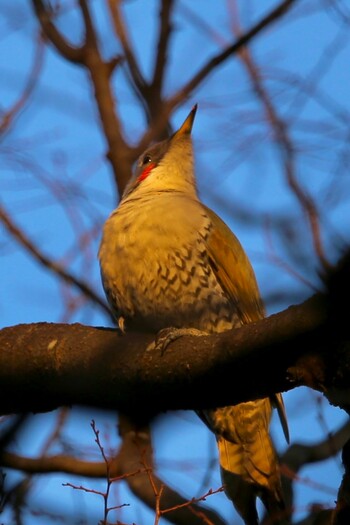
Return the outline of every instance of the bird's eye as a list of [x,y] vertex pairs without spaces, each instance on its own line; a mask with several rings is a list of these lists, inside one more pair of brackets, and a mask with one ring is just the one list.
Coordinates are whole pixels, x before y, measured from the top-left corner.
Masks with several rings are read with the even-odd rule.
[[152,162],[152,160],[151,156],[147,154],[147,155],[144,156],[142,160],[142,165],[144,166]]

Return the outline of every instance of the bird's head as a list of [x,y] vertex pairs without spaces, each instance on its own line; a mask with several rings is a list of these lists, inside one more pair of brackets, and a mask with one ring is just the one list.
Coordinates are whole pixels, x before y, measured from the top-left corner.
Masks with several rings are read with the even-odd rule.
[[129,198],[131,195],[135,197],[147,192],[176,191],[183,191],[190,194],[196,195],[196,189],[193,160],[193,149],[192,145],[191,132],[197,108],[197,105],[195,105],[179,129],[169,138],[148,148],[139,158],[137,162],[134,174],[126,188],[122,200]]

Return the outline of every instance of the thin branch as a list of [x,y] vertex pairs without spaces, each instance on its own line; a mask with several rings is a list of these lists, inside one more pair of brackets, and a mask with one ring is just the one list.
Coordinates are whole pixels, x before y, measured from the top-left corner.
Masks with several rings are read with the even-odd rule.
[[85,30],[85,53],[89,46],[97,49],[98,45],[96,33],[94,27],[91,16],[87,1],[85,0],[79,0],[79,4],[82,14],[84,22]]
[[159,26],[159,31],[156,58],[152,81],[151,83],[152,87],[159,99],[161,99],[163,81],[167,62],[168,48],[172,30],[172,26],[170,18],[172,12],[174,0],[162,0],[160,13],[159,16],[160,21]]
[[[110,468],[109,474],[116,476],[108,478],[111,483],[122,480],[128,483],[132,492],[151,509],[156,509],[156,501],[152,490],[150,491],[149,479],[142,464],[142,451],[147,448],[147,460],[151,461],[149,457],[152,450],[149,433],[144,434],[146,440],[142,442],[142,450],[140,450],[140,442],[132,431],[128,431],[124,436],[122,445],[116,457],[108,461]],[[72,456],[60,455],[48,457],[30,458],[21,456],[8,452],[0,452],[0,464],[4,467],[23,471],[29,474],[41,474],[63,472],[69,474],[92,478],[106,478],[106,461],[95,462],[79,460]],[[215,525],[224,525],[223,520],[213,511],[194,504],[189,510],[180,507],[188,504],[186,499],[168,486],[155,475],[155,483],[164,487],[164,494],[163,501],[166,506],[173,507],[169,513],[168,520],[177,525],[201,525],[204,519]],[[63,485],[106,497],[103,492],[77,485],[67,483]],[[109,511],[113,509],[118,507],[108,507]]]
[[132,155],[132,150],[124,140],[120,121],[117,114],[115,99],[110,82],[111,78],[111,70],[121,61],[117,58],[110,61],[104,61],[99,50],[98,41],[86,0],[78,0],[85,28],[85,40],[80,48],[74,48],[68,44],[52,22],[49,10],[41,0],[32,0],[35,11],[43,29],[45,35],[63,57],[88,69],[94,89],[102,127],[108,144],[107,156],[112,166],[116,183],[120,195],[130,177],[132,162],[136,159]]
[[0,457],[0,463],[5,467],[23,471],[29,474],[34,474],[55,473],[60,472],[92,478],[102,478],[106,476],[106,466],[103,461],[99,462],[87,461],[77,459],[74,457],[65,455],[47,456],[32,458],[22,456],[9,452],[2,451]]
[[166,516],[168,520],[177,525],[203,525],[203,522],[219,525],[224,525],[222,518],[212,510],[201,507],[195,503],[188,505],[188,500],[171,488],[161,479],[157,476],[153,458],[153,451],[150,428],[146,423],[139,427],[127,416],[121,414],[119,418],[119,430],[123,442],[119,452],[122,472],[129,472],[142,466],[142,473],[136,477],[131,477],[127,479],[130,490],[151,509],[155,510],[156,514],[155,524],[159,521],[161,513],[160,504],[160,496],[163,509],[170,509]]
[[295,473],[297,473],[301,468],[307,464],[311,464],[324,461],[338,454],[345,444],[350,438],[350,422],[346,421],[335,433],[331,433],[324,439],[318,443],[306,444],[294,443],[283,455],[280,461]]
[[11,108],[1,115],[0,131],[0,135],[4,135],[8,130],[10,126],[13,122],[16,116],[22,109],[25,105],[33,91],[39,78],[40,71],[42,67],[43,63],[44,50],[43,41],[39,34],[36,40],[36,46],[33,64],[26,84],[22,93],[12,106]]
[[223,486],[221,486],[217,489],[213,490],[214,489],[209,489],[206,493],[201,496],[192,498],[188,501],[173,507],[161,510],[161,515],[166,514],[173,511],[173,510],[181,508],[186,506],[190,506],[194,503],[202,501],[206,501],[206,497],[223,492],[224,490]]
[[[114,173],[116,183],[120,194],[122,193],[131,173],[131,166],[134,159],[130,156],[131,151],[123,136],[121,123],[117,113],[117,108],[111,84],[111,62],[104,61],[100,51],[97,36],[86,0],[79,0],[79,3],[85,25],[86,36],[84,60],[84,63],[90,73],[95,92],[95,96],[100,116],[101,122],[109,147],[107,157],[111,163]],[[117,58],[117,61],[112,61],[114,67],[115,63],[119,62]]]
[[[319,218],[316,206],[312,198],[301,186],[298,182],[295,171],[295,149],[288,132],[288,127],[286,123],[278,113],[264,84],[258,69],[248,48],[244,46],[239,55],[250,77],[254,91],[262,103],[269,123],[273,131],[276,141],[282,152],[282,160],[287,181],[291,189],[299,202],[307,217],[309,222],[315,251],[324,269],[325,270],[331,267],[325,255],[322,243],[320,229]],[[237,11],[234,20],[234,29],[236,38],[239,38],[241,30],[239,26]]]
[[132,160],[135,160],[148,145],[154,140],[159,140],[165,138],[169,129],[169,117],[174,106],[172,106],[162,100],[162,88],[166,65],[168,45],[171,33],[171,26],[170,17],[172,10],[173,0],[163,0],[159,18],[160,20],[156,57],[152,79],[149,84],[142,74],[135,57],[130,41],[130,37],[127,32],[126,25],[122,16],[120,0],[108,0],[109,7],[116,34],[121,44],[127,62],[130,75],[130,83],[134,91],[144,108],[149,123],[149,127],[137,146],[131,150]]
[[70,44],[58,30],[51,19],[50,12],[50,8],[41,0],[32,0],[32,4],[38,19],[41,25],[43,32],[55,47],[59,53],[69,61],[78,64],[83,64],[84,49],[84,45],[80,47],[76,47]]
[[79,289],[86,297],[95,303],[106,313],[113,319],[112,315],[109,308],[104,299],[97,295],[95,291],[85,282],[68,272],[67,270],[44,254],[37,245],[35,245],[13,221],[3,208],[0,207],[0,219],[10,234],[41,264],[47,269],[51,271],[62,279],[67,283]]
[[159,111],[157,115],[152,115],[153,118],[149,128],[144,134],[137,145],[134,149],[134,157],[140,155],[153,139],[160,137],[167,125],[170,116],[174,109],[182,103],[199,85],[211,73],[223,62],[238,51],[264,29],[288,12],[288,11],[297,0],[284,0],[266,16],[232,44],[209,60],[192,78],[189,82],[176,93],[167,100],[164,100],[162,104],[162,111]]
[[297,281],[301,283],[306,287],[308,287],[311,291],[316,292],[320,290],[308,279],[307,279],[284,260],[275,252],[271,235],[270,217],[266,216],[264,222],[264,230],[268,252],[268,256],[272,263],[284,270],[288,274],[294,278]]
[[130,38],[127,32],[125,23],[122,16],[121,9],[121,0],[108,0],[109,8],[114,27],[115,32],[121,44],[130,72],[133,81],[139,92],[143,93],[146,83],[136,60],[135,55],[130,43]]
[[[330,488],[319,484],[313,480],[303,478],[298,473],[302,468],[308,465],[326,460],[338,454],[345,444],[350,438],[350,424],[347,420],[335,433],[330,434],[323,440],[317,443],[306,444],[296,443],[289,447],[280,459],[281,467],[284,497],[285,497],[286,508],[290,518],[292,513],[294,498],[294,482],[296,482],[322,490],[334,496],[334,488]],[[268,525],[268,515],[262,525]]]
[[[2,433],[0,437],[0,451],[7,447],[16,437],[17,433],[24,425],[28,419],[29,414],[19,414],[13,419],[8,427],[6,427],[6,431],[2,430]],[[3,419],[5,418],[0,418]]]
[[209,60],[192,78],[186,85],[182,88],[169,100],[169,104],[174,108],[178,105],[191,94],[194,90],[209,74],[213,72],[216,67],[224,62],[228,58],[240,50],[244,46],[248,44],[254,37],[271,24],[285,15],[297,0],[285,0],[273,9],[262,19],[249,30],[241,36],[232,44]]

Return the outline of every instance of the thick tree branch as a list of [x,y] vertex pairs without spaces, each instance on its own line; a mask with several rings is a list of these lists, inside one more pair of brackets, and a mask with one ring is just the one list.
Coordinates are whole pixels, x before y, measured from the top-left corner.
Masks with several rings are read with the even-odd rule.
[[[46,324],[21,325],[2,329],[0,333],[0,383],[2,387],[0,413],[50,410],[62,405],[84,404],[145,414],[151,406],[155,412],[171,409],[193,409],[232,404],[286,390],[302,384],[322,391],[346,409],[350,403],[349,378],[346,371],[349,361],[349,349],[341,343],[337,354],[336,332],[328,327],[329,319],[326,297],[319,294],[303,303],[260,321],[229,332],[211,336],[182,338],[172,343],[163,355],[158,351],[147,351],[146,346],[154,339],[152,334],[130,334],[122,337],[114,330],[75,325]],[[207,385],[216,384],[215,393]]]
[[[41,323],[3,328],[0,332],[0,382],[1,386],[0,413],[18,413],[43,411],[66,405],[92,405],[136,415],[141,414],[146,418],[154,413],[174,409],[198,409],[229,405],[287,390],[299,385],[306,385],[325,393],[330,402],[350,411],[350,349],[348,329],[348,311],[344,307],[344,300],[350,294],[350,253],[348,251],[325,281],[328,292],[316,294],[305,302],[262,320],[231,331],[209,336],[181,338],[171,344],[164,353],[158,350],[148,350],[147,346],[154,338],[153,334],[130,334],[123,336],[111,329],[95,328],[77,324],[71,325]],[[207,387],[215,384],[215,389]]]
[[172,28],[171,16],[173,5],[173,0],[162,0],[159,18],[159,31],[156,57],[152,81],[152,87],[159,99],[161,99],[163,83],[166,67],[168,55],[168,50]]
[[85,25],[86,37],[84,52],[84,63],[90,74],[101,122],[108,144],[108,149],[107,156],[112,166],[117,186],[121,195],[125,186],[131,175],[131,166],[134,159],[131,156],[131,150],[124,139],[121,123],[117,113],[117,108],[111,84],[111,66],[110,62],[104,61],[100,51],[97,37],[90,13],[88,3],[84,0],[79,0],[79,4],[81,9]]
[[108,3],[112,21],[114,26],[115,33],[120,41],[126,61],[130,71],[131,76],[135,86],[140,93],[142,93],[146,85],[146,81],[143,77],[130,42],[130,38],[127,32],[126,25],[123,19],[121,11],[121,4],[120,0],[108,0]]

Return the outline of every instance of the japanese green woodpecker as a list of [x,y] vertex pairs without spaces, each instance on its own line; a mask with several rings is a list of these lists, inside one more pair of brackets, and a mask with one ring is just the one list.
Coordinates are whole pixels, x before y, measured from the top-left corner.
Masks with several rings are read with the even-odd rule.
[[[187,329],[206,334],[222,332],[263,318],[264,311],[253,269],[239,241],[222,220],[199,200],[195,180],[191,132],[196,110],[195,106],[179,129],[170,138],[147,149],[138,160],[135,172],[122,197],[120,204],[105,223],[99,253],[102,281],[109,302],[121,329],[156,332],[172,326],[181,336]],[[269,434],[269,427],[272,409],[275,404],[284,418],[281,394],[272,397],[202,412],[200,416],[214,433],[217,441],[222,478],[226,493],[247,525],[257,525],[256,496],[260,497],[270,514],[276,513],[283,505],[279,467],[275,450]]]

